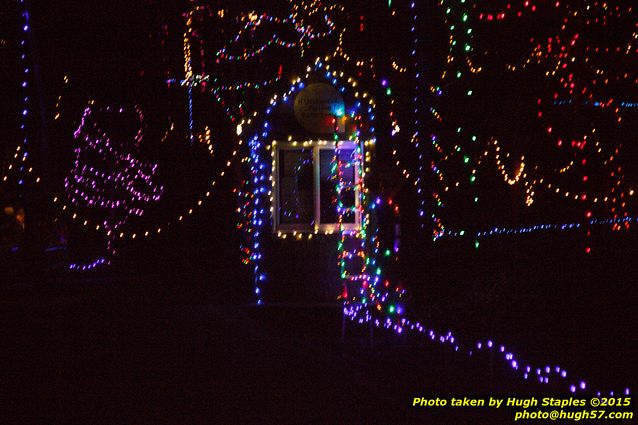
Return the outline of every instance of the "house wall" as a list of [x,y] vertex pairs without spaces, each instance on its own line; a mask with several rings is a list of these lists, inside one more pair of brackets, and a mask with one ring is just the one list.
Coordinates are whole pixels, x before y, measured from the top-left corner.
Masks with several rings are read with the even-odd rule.
[[275,302],[336,302],[341,290],[340,280],[338,274],[337,251],[338,235],[315,235],[309,240],[305,234],[301,241],[290,237],[283,239],[272,235],[268,249],[265,253],[265,260],[269,274],[268,285],[265,289],[268,299]]

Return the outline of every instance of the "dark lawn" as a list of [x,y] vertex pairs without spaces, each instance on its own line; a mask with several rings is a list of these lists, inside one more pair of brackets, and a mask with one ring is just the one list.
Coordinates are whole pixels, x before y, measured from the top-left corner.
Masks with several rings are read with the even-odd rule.
[[510,372],[497,365],[491,380],[488,360],[452,353],[450,349],[412,338],[386,335],[376,331],[374,348],[369,348],[368,328],[348,324],[345,344],[340,343],[341,315],[337,305],[255,307],[238,305],[216,306],[204,303],[186,303],[144,293],[103,286],[91,288],[4,293],[2,305],[2,378],[0,423],[113,423],[183,424],[188,423],[254,424],[323,423],[331,424],[394,423],[511,423],[511,411],[410,409],[413,395],[426,396],[526,393],[537,395],[553,389],[510,379]]

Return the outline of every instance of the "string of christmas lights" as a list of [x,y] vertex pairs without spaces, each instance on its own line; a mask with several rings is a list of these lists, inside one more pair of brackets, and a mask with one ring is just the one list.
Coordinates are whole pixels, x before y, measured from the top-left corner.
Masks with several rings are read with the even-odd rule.
[[[557,13],[565,17],[558,33],[548,38],[544,45],[541,40],[531,39],[533,50],[523,67],[505,66],[511,71],[524,71],[531,63],[546,64],[545,76],[556,89],[549,100],[537,99],[539,107],[537,118],[548,134],[555,137],[555,146],[565,146],[564,139],[571,140],[570,145],[582,151],[587,144],[587,135],[575,135],[563,130],[561,135],[557,129],[564,117],[551,124],[548,120],[550,111],[546,106],[543,111],[540,105],[568,106],[580,105],[609,110],[619,124],[623,121],[621,110],[631,106],[631,102],[610,98],[604,101],[604,93],[596,94],[595,87],[609,86],[611,81],[630,81],[635,85],[638,81],[628,72],[612,74],[603,68],[607,63],[593,60],[594,55],[616,54],[620,52],[632,53],[637,35],[635,28],[631,28],[625,39],[627,43],[612,48],[582,41],[589,33],[588,27],[604,27],[612,24],[612,20],[635,19],[635,8],[626,5],[592,2],[585,7],[567,2],[539,2],[548,7],[542,13]],[[597,194],[587,193],[589,179],[585,170],[590,167],[591,161],[581,155],[578,161],[572,160],[565,169],[558,170],[561,174],[569,170],[584,173],[580,179],[583,189],[566,190],[558,186],[549,175],[539,175],[540,168],[536,165],[525,167],[526,161],[520,161],[520,168],[514,170],[514,176],[510,178],[497,150],[493,153],[498,168],[506,182],[512,185],[522,182],[525,188],[527,205],[532,205],[538,186],[584,204],[584,217],[583,224],[587,224],[592,214],[592,205],[603,203],[613,210],[613,219],[628,217],[627,200],[635,191],[626,185],[622,166],[617,163],[620,151],[619,147],[606,148],[612,153],[604,161],[612,183],[609,194]],[[472,36],[476,33],[468,24],[474,20],[495,26],[497,21],[505,22],[510,17],[525,18],[525,12],[530,12],[528,19],[536,19],[537,6],[531,2],[510,2],[500,11],[482,11],[464,1],[457,4],[453,2],[441,2],[447,22],[451,29],[450,52],[455,48],[457,53],[450,53],[443,76],[450,76],[455,70],[447,68],[451,63],[458,62],[456,73],[458,79],[463,75],[461,67],[464,61],[469,64],[473,63],[470,54],[473,50]],[[469,157],[469,162],[485,166],[485,153],[480,153],[478,158]],[[594,140],[594,148],[590,149],[591,153],[601,155],[602,144],[600,140]],[[440,182],[444,182],[440,165],[435,165]],[[459,186],[458,182],[446,185],[444,192]],[[471,178],[475,181],[477,168],[473,169]],[[616,222],[611,229],[618,230],[622,227]],[[623,228],[627,228],[630,221],[623,221]],[[584,60],[578,57],[578,52],[585,55]],[[473,90],[468,89],[466,94],[471,97]],[[442,94],[441,89],[435,86],[438,95]],[[459,30],[464,23],[467,30]],[[590,132],[596,133],[595,126]],[[501,6],[494,4],[495,10]],[[592,250],[588,244],[586,251]],[[491,54],[487,49],[485,54]]]
[[[209,86],[219,104],[228,105],[223,93],[259,89],[282,80],[281,66],[277,76],[255,81],[221,83],[221,77],[211,78],[206,71],[205,57],[215,57],[215,63],[247,61],[261,56],[270,46],[299,47],[302,56],[312,40],[338,33],[338,44],[333,54],[309,67],[305,78],[296,78],[284,96],[273,96],[264,114],[268,117],[278,104],[289,102],[311,73],[325,74],[325,79],[345,91],[344,74],[327,63],[338,57],[360,68],[367,66],[374,70],[374,59],[354,60],[343,48],[344,27],[340,33],[327,12],[345,9],[338,5],[325,6],[317,0],[310,2],[292,3],[291,14],[287,19],[252,13],[242,15],[237,19],[245,24],[226,46],[211,55],[192,22],[197,11],[224,17],[223,11],[213,12],[210,7],[198,6],[189,11],[183,37],[184,79],[166,79],[169,84],[178,83],[188,89],[189,141],[206,144],[210,155],[214,153],[210,127],[198,134],[194,117],[194,88]],[[460,346],[451,332],[440,334],[404,317],[405,307],[396,301],[405,294],[405,290],[391,285],[380,265],[386,251],[381,252],[376,229],[368,229],[369,215],[382,201],[369,202],[367,189],[364,184],[374,132],[373,126],[369,140],[364,141],[359,128],[347,137],[357,145],[351,160],[345,162],[339,154],[339,134],[335,131],[335,176],[337,191],[336,207],[339,217],[339,266],[342,277],[357,284],[356,295],[344,292],[344,314],[354,321],[392,329],[399,333],[408,329],[460,350]],[[74,208],[73,218],[107,235],[107,256],[86,264],[71,264],[71,268],[84,270],[108,263],[115,253],[114,240],[139,235],[122,229],[131,218],[144,214],[143,204],[159,201],[164,188],[152,181],[158,165],[140,161],[131,151],[141,143],[141,126],[131,145],[110,140],[95,121],[95,116],[104,113],[125,113],[123,109],[106,108],[100,109],[87,108],[75,136],[83,145],[75,149],[76,157],[71,174],[65,181],[69,203],[63,209]],[[262,251],[274,189],[270,187],[273,171],[266,160],[270,139],[269,121],[258,122],[256,113],[246,118],[225,106],[224,110],[232,123],[237,123],[238,146],[218,176],[223,177],[241,147],[248,146],[248,155],[241,160],[249,167],[248,191],[236,190],[242,199],[240,212],[244,218],[242,228],[251,235],[246,255],[253,267],[257,303],[262,304],[266,275]],[[434,105],[427,105],[421,90],[426,86],[419,59],[418,16],[415,3],[409,6],[413,17],[411,54],[415,73],[414,130],[411,141],[418,154],[417,170],[411,174],[400,166],[396,148],[393,153],[405,179],[412,177],[419,199],[419,216],[431,214],[435,224],[434,238],[445,236],[464,236],[466,232],[446,230],[435,212],[443,203],[437,189],[432,189],[433,208],[426,212],[426,177],[431,170],[439,182],[445,181],[441,165],[461,156],[464,164],[482,165],[487,153],[474,159],[465,153],[460,142],[447,152],[438,135],[430,135],[429,140],[438,157],[431,157],[421,134],[423,111],[427,111],[439,124],[445,121]],[[623,121],[618,108],[633,108],[634,102],[594,97],[593,86],[606,85],[609,79],[605,70],[596,67],[596,77],[583,87],[578,87],[572,74],[573,50],[580,47],[579,34],[568,33],[563,27],[560,35],[535,48],[526,64],[546,63],[548,73],[560,89],[551,100],[539,99],[539,122],[545,126],[546,110],[540,111],[540,105],[566,106],[578,103],[611,110],[617,120]],[[504,12],[480,13],[464,0],[441,0],[450,32],[447,58],[440,85],[430,85],[430,92],[440,97],[453,75],[457,80],[483,72],[470,55],[474,50],[472,20],[502,21],[511,16],[522,17],[526,11],[536,12],[536,6],[527,1],[514,7],[509,2]],[[628,216],[622,199],[626,193],[622,168],[616,164],[620,145],[606,161],[615,180],[609,196],[565,192],[565,196],[597,203],[596,199],[609,199],[614,217],[610,219],[593,219],[559,225],[550,224],[519,228],[497,228],[475,232],[473,238],[501,234],[522,234],[537,231],[576,229],[598,224],[624,224],[638,219]],[[546,384],[555,378],[567,379],[567,372],[559,366],[539,368],[524,364],[503,346],[487,340],[463,349],[469,354],[493,350],[525,379],[534,378]],[[507,184],[513,186],[522,182],[527,189],[528,201],[534,194],[533,188],[544,184],[552,191],[555,186],[541,178],[528,179],[530,171],[539,169],[527,164],[521,155],[520,164],[509,173],[496,138],[485,138],[493,149],[496,166]],[[273,32],[268,41],[238,53],[229,53],[248,33],[251,37],[264,23],[292,25],[300,40],[285,41]],[[370,123],[374,121],[374,100],[358,88],[356,81],[348,77],[349,87],[359,101],[349,116],[357,123],[365,113]],[[28,113],[27,80],[25,76],[23,120],[24,141],[13,159],[25,162],[28,156],[25,124]],[[354,232],[345,226],[345,218],[354,208],[361,216],[361,228]],[[342,199],[350,186],[357,186],[358,206],[346,207]],[[107,172],[89,164],[89,153],[98,155],[105,164],[112,163],[115,170]],[[566,382],[571,393],[590,390],[584,380]],[[80,218],[77,211],[83,208],[100,210],[99,219]],[[323,33],[303,20],[318,14],[325,24]],[[358,176],[354,185],[344,178],[347,167],[357,167]],[[347,261],[356,258],[363,263],[356,273],[349,273]],[[587,144],[585,136],[572,140],[572,148],[583,150]],[[597,54],[619,53],[623,49],[599,50],[586,46],[584,50]],[[623,13],[616,5],[615,11],[601,15],[605,23]],[[201,67],[196,74],[192,56],[199,46]],[[390,112],[392,137],[399,132],[398,119]],[[28,35],[28,13],[24,10],[23,45]],[[573,159],[559,174],[575,170],[579,164]],[[399,73],[408,72],[390,57],[392,69]],[[381,82],[392,105],[391,90],[386,78]],[[151,232],[140,233],[147,236],[171,225],[170,221]],[[475,180],[476,168],[471,171],[470,183]],[[356,249],[348,248],[354,235]],[[569,16],[576,17],[575,9],[568,9]],[[195,202],[199,207],[204,199],[203,195]],[[144,116],[137,110],[140,126]],[[20,167],[20,171],[31,173],[32,169]]]
[[566,369],[558,365],[537,366],[522,361],[522,357],[508,350],[505,345],[499,344],[492,339],[486,338],[473,344],[465,345],[450,331],[446,332],[441,332],[428,328],[420,322],[411,320],[404,317],[397,319],[395,313],[399,315],[403,312],[399,309],[388,309],[389,313],[383,317],[375,318],[361,305],[352,305],[344,308],[343,312],[350,320],[361,325],[367,324],[393,331],[398,334],[409,333],[420,334],[427,340],[451,347],[454,352],[464,353],[468,356],[476,356],[482,353],[495,353],[494,358],[510,368],[518,378],[547,385],[556,383],[568,393],[595,394],[600,397],[604,394],[611,396],[622,394],[627,396],[631,394],[631,390],[628,386],[619,391],[611,390],[604,392],[598,389],[594,390],[585,380],[571,378]]
[[21,20],[20,61],[22,70],[21,83],[20,128],[20,142],[16,147],[13,155],[8,164],[7,168],[2,170],[2,181],[5,185],[9,180],[10,175],[14,174],[18,187],[23,187],[29,183],[28,177],[36,184],[40,183],[41,178],[35,175],[29,154],[29,126],[32,118],[30,110],[31,106],[30,95],[31,91],[30,84],[32,81],[32,71],[29,59],[29,41],[31,28],[30,27],[30,14],[25,1],[21,0],[19,2]]
[[[479,237],[503,235],[511,235],[526,234],[538,232],[557,231],[564,231],[584,228],[586,226],[581,222],[570,222],[572,223],[554,224],[542,224],[520,227],[494,227],[488,230],[477,231],[473,233],[466,232],[465,230],[453,230],[447,229],[438,237],[462,237],[467,236]],[[638,221],[638,217],[624,217],[620,218],[598,219],[589,219],[586,224],[591,225],[609,225],[629,223]]]
[[106,107],[93,109],[89,106],[85,109],[80,125],[73,136],[81,143],[75,150],[75,161],[69,177],[65,178],[65,189],[70,203],[78,207],[82,206],[97,216],[98,228],[102,228],[107,238],[107,256],[88,263],[71,263],[70,268],[74,270],[88,270],[104,264],[110,264],[110,259],[116,252],[114,241],[119,230],[134,216],[142,216],[144,212],[142,205],[159,201],[164,188],[156,184],[152,180],[157,168],[157,164],[146,163],[136,158],[143,135],[142,128],[144,117],[139,107],[134,108],[139,127],[131,142],[124,140],[112,140],[101,126],[101,120],[116,119],[129,112],[123,108]]

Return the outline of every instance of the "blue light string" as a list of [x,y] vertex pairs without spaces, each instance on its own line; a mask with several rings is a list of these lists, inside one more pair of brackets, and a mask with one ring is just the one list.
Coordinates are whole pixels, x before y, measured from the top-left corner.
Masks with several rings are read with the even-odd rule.
[[[268,181],[266,165],[262,160],[262,155],[261,151],[263,146],[259,136],[255,135],[251,140],[249,144],[250,150],[250,165],[251,185],[253,189],[252,212],[252,217],[251,221],[252,229],[252,249],[251,259],[254,265],[253,270],[255,293],[258,305],[263,304],[262,293],[262,286],[266,279],[266,274],[262,266],[261,239],[261,230],[266,220],[266,207],[267,203],[263,196],[267,193],[266,182]],[[267,129],[269,123],[264,123],[264,129]],[[266,136],[268,132],[264,131],[262,137]]]
[[416,188],[419,206],[418,207],[418,215],[420,219],[421,228],[424,228],[425,224],[424,215],[425,217],[425,209],[426,197],[423,190],[424,170],[424,165],[423,151],[420,147],[419,137],[420,138],[419,130],[420,124],[419,115],[420,111],[419,106],[419,98],[421,74],[419,68],[419,63],[417,54],[419,38],[417,32],[418,13],[416,11],[416,1],[410,3],[410,9],[412,13],[412,23],[411,30],[413,41],[411,55],[413,60],[415,83],[413,101],[414,107],[413,111],[414,115],[414,128],[413,139],[418,157],[418,170],[416,180]]
[[189,120],[189,132],[190,142],[192,146],[194,143],[194,124],[193,101],[193,83],[189,81],[188,90],[188,98]]
[[628,217],[612,219],[592,219],[584,224],[579,222],[558,224],[540,224],[523,227],[497,227],[487,230],[478,231],[471,234],[462,230],[444,230],[440,237],[460,237],[467,236],[480,237],[502,235],[514,235],[531,233],[543,231],[553,231],[551,230],[563,231],[582,228],[585,224],[594,225],[606,225],[619,223],[638,222],[638,216],[634,217]]
[[[595,107],[599,107],[612,106],[606,102],[594,101],[584,101],[580,103],[583,105],[591,105]],[[634,108],[638,107],[638,102],[622,101],[616,103],[621,107],[626,108]],[[561,100],[555,100],[553,105],[562,106],[567,105],[571,105],[575,104],[575,101],[571,99],[563,99]]]
[[[12,164],[14,159],[19,161],[18,174],[18,186],[25,185],[24,174],[26,164],[25,163],[28,157],[28,145],[27,122],[29,115],[29,75],[31,71],[28,64],[27,59],[28,46],[27,41],[29,37],[30,27],[30,17],[25,0],[20,0],[21,12],[20,14],[23,19],[20,46],[20,63],[22,64],[23,74],[21,85],[22,91],[20,122],[21,143],[10,163]],[[2,180],[6,181],[9,175],[5,175]],[[21,151],[21,156],[18,155]]]

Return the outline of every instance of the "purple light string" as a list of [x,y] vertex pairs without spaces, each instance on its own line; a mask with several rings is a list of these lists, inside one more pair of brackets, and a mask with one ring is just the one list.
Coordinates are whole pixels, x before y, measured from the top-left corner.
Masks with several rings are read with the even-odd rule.
[[[113,113],[122,114],[129,112],[123,108],[104,107],[93,111],[91,107],[86,107],[80,125],[74,134],[75,139],[82,142],[75,150],[76,157],[69,177],[65,178],[65,189],[70,202],[76,206],[82,206],[108,214],[101,222],[101,226],[107,237],[106,255],[88,263],[71,263],[68,267],[72,270],[90,270],[103,265],[110,265],[111,259],[117,252],[114,245],[118,230],[128,222],[132,216],[143,216],[144,210],[139,204],[146,204],[159,201],[163,192],[163,187],[154,183],[152,179],[157,170],[157,164],[141,162],[133,156],[142,141],[144,116],[138,107],[134,108],[139,127],[130,146],[134,152],[120,152],[106,133],[98,126],[96,115]],[[97,154],[102,164],[113,164],[114,169],[106,173],[85,162],[89,154]],[[148,188],[146,192],[138,187]],[[120,218],[112,218],[119,213]]]
[[[548,384],[556,380],[564,382],[570,393],[584,392],[589,391],[587,381],[568,378],[568,372],[563,368],[557,365],[540,367],[529,364],[523,365],[518,357],[501,344],[497,344],[494,340],[490,339],[479,341],[467,347],[463,347],[451,331],[440,333],[423,325],[419,322],[412,321],[404,317],[399,319],[387,317],[383,318],[374,318],[363,304],[344,307],[343,312],[350,320],[361,325],[371,323],[378,328],[382,327],[400,334],[404,332],[412,332],[424,335],[431,341],[450,346],[457,352],[463,352],[470,357],[479,352],[495,352],[498,360],[506,364],[515,372],[518,377],[528,381],[536,381],[542,384]],[[627,396],[631,393],[630,388],[626,387],[620,392]],[[596,390],[596,395],[601,397],[602,391]],[[615,392],[611,390],[608,395],[614,396]]]

